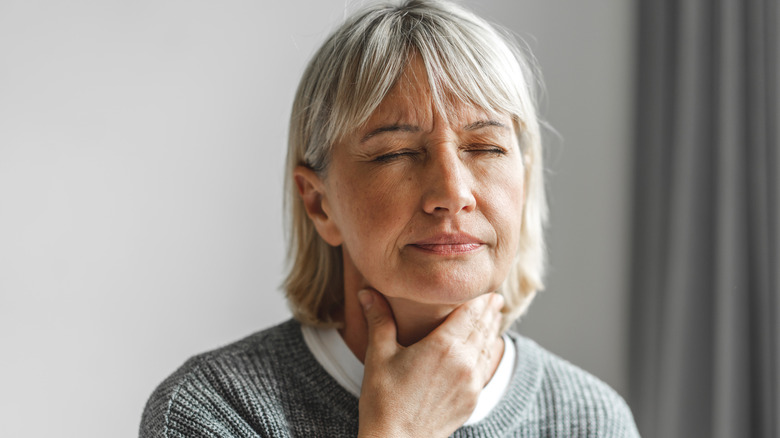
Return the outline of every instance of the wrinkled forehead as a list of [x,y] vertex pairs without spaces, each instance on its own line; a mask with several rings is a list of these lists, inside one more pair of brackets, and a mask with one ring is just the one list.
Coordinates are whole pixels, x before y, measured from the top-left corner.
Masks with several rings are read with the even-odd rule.
[[507,126],[512,126],[512,117],[507,113],[498,110],[482,108],[473,102],[465,101],[447,90],[441,90],[443,95],[437,100],[431,88],[431,80],[423,60],[418,56],[414,56],[409,61],[391,88],[378,105],[362,124],[354,128],[357,131],[369,130],[379,125],[412,125],[427,130],[437,123],[446,123],[455,128],[468,126],[478,122],[492,121]]
[[373,131],[383,126],[408,127],[413,127],[415,131],[427,132],[432,131],[445,125],[457,132],[465,130],[469,131],[478,128],[489,127],[506,128],[511,132],[514,126],[512,117],[507,114],[491,112],[467,103],[456,103],[447,108],[447,112],[443,113],[438,109],[432,100],[424,94],[399,94],[388,95],[371,115],[366,122],[355,129],[357,134]]

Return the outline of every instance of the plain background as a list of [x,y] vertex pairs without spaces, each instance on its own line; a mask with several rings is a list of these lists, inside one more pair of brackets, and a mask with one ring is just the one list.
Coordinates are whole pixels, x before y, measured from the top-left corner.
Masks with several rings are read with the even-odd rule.
[[[290,315],[279,288],[283,273],[282,170],[288,116],[296,84],[309,57],[345,12],[344,0],[268,2],[250,1],[0,1],[0,409],[4,436],[135,436],[145,401],[156,385],[191,355],[211,349],[287,319]],[[634,30],[633,3],[619,0],[563,1],[529,0],[496,2],[484,0],[465,2],[470,8],[522,36],[537,56],[548,90],[541,114],[560,134],[546,137],[548,191],[551,204],[550,265],[547,290],[541,293],[517,329],[547,348],[602,378],[625,396],[627,391],[627,294]]]

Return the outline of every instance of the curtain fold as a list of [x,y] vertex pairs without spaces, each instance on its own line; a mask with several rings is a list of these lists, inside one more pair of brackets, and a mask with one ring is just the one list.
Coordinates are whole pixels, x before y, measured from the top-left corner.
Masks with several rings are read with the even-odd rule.
[[780,437],[780,262],[778,258],[780,219],[778,140],[778,57],[778,2],[769,0],[705,1],[640,0],[638,10],[638,79],[635,154],[631,310],[631,400],[640,430],[645,437]]

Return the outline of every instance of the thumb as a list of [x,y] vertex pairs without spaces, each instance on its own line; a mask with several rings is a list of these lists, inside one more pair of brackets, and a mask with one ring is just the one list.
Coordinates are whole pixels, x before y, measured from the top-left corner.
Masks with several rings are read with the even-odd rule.
[[368,346],[366,355],[379,353],[382,356],[388,356],[394,353],[397,348],[396,335],[396,326],[392,312],[389,305],[383,296],[378,292],[368,289],[363,289],[358,292],[358,299],[361,304],[368,327]]

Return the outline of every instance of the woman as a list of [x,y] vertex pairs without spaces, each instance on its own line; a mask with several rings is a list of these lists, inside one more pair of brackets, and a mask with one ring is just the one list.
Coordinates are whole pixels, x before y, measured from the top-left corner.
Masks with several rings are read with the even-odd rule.
[[287,200],[291,210],[290,270],[285,287],[295,319],[191,360],[159,386],[146,405],[140,436],[425,436],[513,436],[638,437],[629,409],[617,394],[601,382],[514,333],[502,333],[523,312],[542,283],[544,264],[543,226],[546,218],[540,137],[530,72],[519,50],[486,22],[450,3],[409,0],[401,5],[374,5],[348,19],[315,54],[301,80],[291,116],[287,171]]

